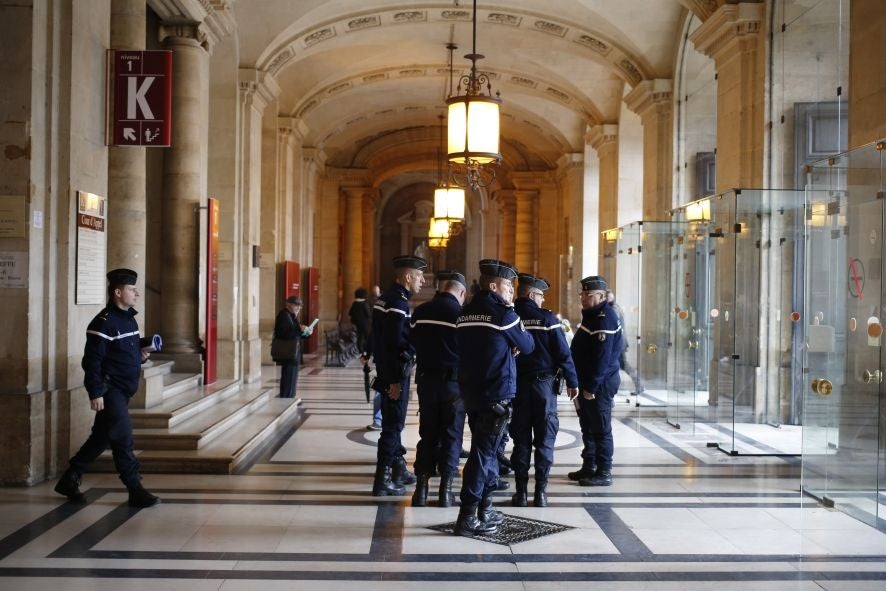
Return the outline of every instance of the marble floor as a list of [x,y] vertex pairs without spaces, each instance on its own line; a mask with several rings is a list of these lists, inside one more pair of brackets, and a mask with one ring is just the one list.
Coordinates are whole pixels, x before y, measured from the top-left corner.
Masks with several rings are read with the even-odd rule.
[[[580,488],[564,476],[579,465],[579,430],[571,402],[561,399],[559,433],[548,508],[511,508],[509,491],[498,493],[497,504],[507,514],[567,526],[561,532],[509,545],[455,537],[428,528],[454,521],[458,508],[410,507],[409,498],[374,498],[370,494],[378,433],[364,429],[370,418],[359,368],[325,368],[313,359],[303,369],[298,383],[304,409],[290,436],[243,474],[224,476],[146,475],[145,485],[164,499],[160,506],[143,510],[128,508],[124,489],[113,474],[90,474],[85,477],[86,503],[72,505],[52,492],[53,481],[30,488],[0,488],[0,590],[11,590],[150,589],[224,590],[251,589],[406,589],[511,590],[560,589],[679,590],[886,590],[886,533],[800,494],[800,461],[790,457],[732,457],[706,445],[704,434],[682,432],[667,424],[664,412],[621,401],[614,417],[616,456],[612,488]],[[405,438],[411,461],[417,436],[414,393]],[[277,377],[269,366],[263,378],[270,385]]]

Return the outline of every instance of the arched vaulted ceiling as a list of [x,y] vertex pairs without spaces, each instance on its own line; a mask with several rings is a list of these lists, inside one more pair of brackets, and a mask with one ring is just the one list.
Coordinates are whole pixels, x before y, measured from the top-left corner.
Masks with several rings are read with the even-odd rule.
[[[234,4],[238,26],[241,66],[272,73],[280,87],[279,114],[302,119],[309,130],[304,144],[324,149],[333,166],[360,166],[371,160],[373,148],[406,129],[425,128],[424,141],[432,143],[449,86],[446,43],[456,42],[455,74],[466,74],[470,63],[463,56],[471,51],[471,1],[295,0],[241,0]],[[477,52],[488,56],[477,66],[490,74],[494,91],[501,92],[503,152],[512,152],[514,169],[550,168],[562,153],[582,152],[586,125],[617,121],[623,89],[646,79],[669,77],[685,7],[677,0],[512,0],[505,3],[477,2]]]

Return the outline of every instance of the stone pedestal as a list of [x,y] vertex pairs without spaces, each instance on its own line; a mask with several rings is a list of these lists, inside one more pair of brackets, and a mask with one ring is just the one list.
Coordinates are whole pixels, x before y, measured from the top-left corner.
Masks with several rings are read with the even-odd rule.
[[643,220],[664,220],[672,206],[673,164],[673,123],[672,80],[658,79],[643,81],[633,88],[624,99],[629,109],[641,117],[643,128]]

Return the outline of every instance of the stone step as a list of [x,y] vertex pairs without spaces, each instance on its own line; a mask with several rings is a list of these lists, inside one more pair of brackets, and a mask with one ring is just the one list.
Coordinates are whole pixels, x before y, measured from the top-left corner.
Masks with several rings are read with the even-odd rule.
[[[136,452],[141,464],[141,472],[148,473],[227,474],[246,471],[255,461],[290,433],[293,425],[298,418],[302,399],[288,399],[272,398],[263,405],[237,422],[209,444],[198,449],[178,450],[144,450]],[[113,472],[114,468],[110,451],[104,453],[94,465],[96,471]]]
[[161,449],[172,450],[198,449],[203,447],[215,438],[219,436],[236,423],[266,404],[273,394],[273,389],[257,387],[247,387],[207,408],[203,409],[191,417],[167,429],[157,428],[134,429],[135,448],[145,450],[150,449],[157,450]]
[[130,409],[133,427],[137,429],[157,428],[167,429],[224,400],[238,392],[241,384],[236,380],[219,380],[210,385],[197,387],[165,400],[156,406],[146,409]]
[[202,377],[200,374],[180,373],[171,372],[163,376],[163,393],[162,397],[164,401],[195,388],[200,386],[202,382]]

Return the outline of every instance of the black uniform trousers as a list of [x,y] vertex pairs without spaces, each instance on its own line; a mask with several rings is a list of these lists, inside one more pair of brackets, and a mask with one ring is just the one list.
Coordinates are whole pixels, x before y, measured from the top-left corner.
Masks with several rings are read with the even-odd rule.
[[441,474],[456,474],[458,470],[459,458],[463,436],[465,412],[457,380],[446,379],[440,372],[425,372],[420,370],[416,376],[419,407],[419,439],[414,467],[416,474],[432,475],[438,465]]
[[299,370],[299,363],[281,363],[281,369],[280,392],[280,398],[293,398],[295,394]]
[[513,414],[509,430],[513,443],[511,462],[516,476],[522,477],[528,476],[532,448],[535,448],[534,461],[537,479],[546,479],[553,462],[554,446],[559,427],[556,395],[553,389],[553,373],[533,375],[523,379],[518,379],[516,396],[513,406]]
[[620,384],[620,377],[616,374],[605,382],[601,389],[592,400],[588,400],[579,394],[580,423],[584,448],[582,452],[582,457],[585,464],[596,463],[598,470],[611,471],[614,451],[614,443],[611,426],[611,416],[614,403],[614,398]]
[[96,459],[110,446],[113,456],[115,467],[123,484],[129,488],[134,488],[140,485],[139,462],[133,451],[134,446],[131,421],[128,411],[129,395],[112,387],[103,394],[104,409],[96,413],[91,433],[87,440],[70,460],[70,466],[80,474],[85,473],[92,462]]
[[398,400],[392,400],[386,392],[381,392],[382,428],[378,442],[377,455],[378,466],[392,466],[396,458],[405,456],[406,450],[402,443],[402,435],[408,410],[409,389],[411,380],[408,375],[401,383],[401,394]]
[[506,414],[499,414],[488,408],[480,410],[467,410],[468,422],[471,432],[471,449],[463,473],[463,481],[460,497],[462,506],[477,505],[482,499],[491,495],[497,486],[499,477],[499,465],[497,453],[510,417],[510,401],[503,401],[500,406]]

